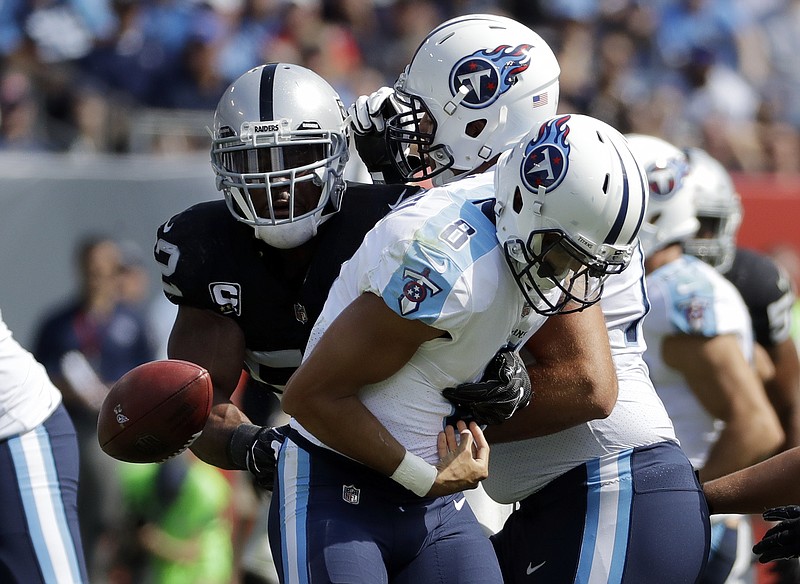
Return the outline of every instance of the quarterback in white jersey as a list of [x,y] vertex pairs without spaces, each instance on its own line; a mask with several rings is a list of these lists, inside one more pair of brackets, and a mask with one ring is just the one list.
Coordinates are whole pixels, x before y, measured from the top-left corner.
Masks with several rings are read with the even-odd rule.
[[3,520],[0,524],[0,580],[9,582],[44,583],[81,583],[87,580],[77,515],[78,447],[74,427],[62,404],[61,394],[51,381],[42,365],[16,341],[0,314],[0,507],[3,511]]
[[[625,148],[621,135],[607,125],[587,117],[568,115],[547,120],[545,132],[535,132],[501,158],[518,173],[524,167],[531,180],[523,195],[515,181],[505,187],[490,174],[473,175],[405,202],[375,226],[352,258],[344,264],[313,331],[304,362],[287,384],[282,406],[293,418],[278,453],[276,483],[270,511],[270,542],[286,581],[501,582],[502,576],[493,550],[460,491],[473,487],[487,475],[488,447],[478,426],[453,419],[455,407],[441,395],[444,389],[480,378],[486,365],[501,348],[521,346],[545,320],[545,315],[596,303],[608,274],[622,271],[630,260],[643,206],[640,174],[631,155],[618,153]],[[555,161],[553,178],[535,163],[551,153]],[[608,172],[597,178],[585,171],[598,165]],[[452,428],[455,421],[461,435],[458,442]],[[588,211],[575,218],[576,206]],[[636,171],[632,180],[624,173]]]
[[[698,227],[692,185],[687,176],[688,164],[684,153],[668,142],[652,136],[629,135],[631,147],[648,173],[650,195],[647,215],[641,234],[646,259],[647,287],[652,307],[643,327],[651,350],[645,354],[654,384],[669,413],[682,446],[703,481],[720,477],[766,458],[779,447],[783,438],[778,419],[771,407],[753,365],[753,343],[751,323],[745,304],[735,287],[715,270],[698,259],[684,254],[682,244],[694,235]],[[709,582],[752,583],[752,535],[748,518],[734,515],[717,515],[712,518],[711,548],[705,575]]]
[[[545,318],[531,309],[520,294],[499,246],[492,218],[494,198],[493,174],[474,176],[447,187],[439,188],[405,202],[365,237],[363,245],[343,266],[339,277],[333,284],[323,311],[312,330],[306,352],[310,353],[324,332],[353,299],[366,292],[374,293],[403,318],[412,318],[447,333],[422,345],[409,361],[390,378],[363,388],[359,393],[359,398],[407,450],[434,465],[438,462],[436,443],[444,419],[454,414],[454,406],[441,395],[441,389],[479,378],[485,366],[497,351],[507,346],[518,346],[525,336],[544,322]],[[321,444],[294,419],[291,425],[314,443]],[[373,252],[377,249],[383,250],[379,257]]]

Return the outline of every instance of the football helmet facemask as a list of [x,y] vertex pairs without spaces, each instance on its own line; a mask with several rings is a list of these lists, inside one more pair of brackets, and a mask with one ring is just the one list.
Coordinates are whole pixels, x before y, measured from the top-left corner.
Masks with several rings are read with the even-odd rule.
[[706,262],[724,274],[732,267],[736,250],[736,238],[743,216],[741,200],[736,190],[730,175],[720,162],[701,149],[691,148],[686,151],[689,163],[688,186],[693,190],[697,216],[700,226],[695,236],[685,242],[685,252]]
[[492,159],[514,144],[535,124],[555,114],[558,101],[560,69],[553,51],[541,37],[529,28],[511,19],[500,16],[478,14],[459,17],[445,22],[430,33],[418,48],[410,63],[395,84],[395,98],[401,107],[398,114],[388,119],[386,137],[389,151],[404,180],[412,182],[432,178],[434,186],[444,184]]
[[608,276],[622,272],[629,264],[636,244],[636,237],[644,217],[647,200],[647,190],[644,172],[631,153],[622,134],[603,122],[584,115],[565,115],[551,118],[525,136],[522,142],[501,156],[495,174],[496,203],[495,208],[497,233],[509,266],[528,304],[542,315],[572,312],[588,307],[600,299],[604,282]]
[[251,69],[231,84],[221,98],[215,112],[212,133],[211,164],[217,178],[217,188],[223,192],[229,210],[236,219],[254,228],[256,237],[277,248],[292,248],[306,242],[316,234],[318,226],[340,209],[344,188],[343,170],[348,159],[348,133],[343,105],[337,93],[325,80],[311,70],[293,64],[273,63]]
[[673,243],[684,243],[696,233],[699,224],[695,214],[694,196],[687,180],[689,165],[685,154],[679,149],[663,139],[653,136],[638,134],[626,134],[631,151],[645,170],[649,188],[649,197],[646,217],[639,235],[645,257]]

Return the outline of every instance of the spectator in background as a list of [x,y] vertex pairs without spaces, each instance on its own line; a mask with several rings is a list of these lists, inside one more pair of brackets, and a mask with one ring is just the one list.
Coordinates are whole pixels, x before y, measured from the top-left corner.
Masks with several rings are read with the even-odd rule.
[[200,461],[187,452],[160,464],[121,464],[119,469],[127,539],[123,544],[120,569],[133,583],[146,582],[150,584],[230,584],[233,573],[233,551],[231,541],[231,527],[228,513],[231,500],[231,486],[219,470]]
[[3,519],[0,523],[0,582],[34,584],[56,581],[71,584],[79,584],[87,582],[77,511],[78,470],[78,445],[74,428],[62,403],[61,394],[48,377],[44,367],[16,341],[0,315],[0,507]]
[[155,82],[151,102],[153,106],[177,109],[205,109],[211,112],[227,86],[228,82],[221,74],[218,66],[221,47],[227,32],[225,22],[221,15],[209,6],[203,6],[190,17],[190,25],[186,40],[179,54],[179,59],[175,68],[166,68],[161,71],[161,79]]
[[31,77],[22,70],[11,69],[0,74],[0,150],[29,152],[44,151],[48,149],[47,141],[41,121],[41,107]]
[[114,526],[119,507],[118,495],[113,482],[107,479],[116,472],[116,461],[100,450],[96,434],[97,412],[109,385],[135,366],[151,360],[154,355],[144,318],[138,309],[120,301],[120,280],[121,258],[118,244],[106,236],[90,236],[78,245],[76,256],[80,289],[75,296],[47,313],[41,321],[36,332],[34,354],[45,366],[52,379],[63,392],[65,405],[73,419],[78,435],[81,461],[80,476],[82,488],[78,499],[78,508],[90,577],[94,580],[102,575],[113,538],[109,538],[109,530]]

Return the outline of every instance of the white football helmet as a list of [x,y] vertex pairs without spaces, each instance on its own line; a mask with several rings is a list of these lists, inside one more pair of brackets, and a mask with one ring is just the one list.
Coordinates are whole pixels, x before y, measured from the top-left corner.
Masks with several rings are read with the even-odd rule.
[[669,245],[677,242],[684,243],[696,233],[699,224],[695,215],[694,196],[687,184],[688,162],[685,154],[675,146],[658,137],[638,134],[626,135],[631,150],[645,170],[649,187],[648,210],[639,235],[645,257]]
[[529,28],[509,18],[494,15],[474,14],[449,20],[432,31],[418,48],[410,63],[395,84],[395,96],[400,106],[400,112],[387,120],[386,140],[394,161],[406,181],[418,181],[433,177],[434,185],[441,185],[495,157],[521,139],[532,126],[555,114],[558,102],[560,69],[553,51],[541,37]]
[[254,228],[256,237],[277,248],[292,248],[306,242],[316,234],[319,225],[340,209],[344,188],[343,170],[348,159],[348,133],[343,105],[337,93],[328,83],[313,71],[294,64],[274,63],[253,68],[234,81],[221,97],[215,112],[212,134],[211,165],[217,177],[217,186],[224,194],[229,210],[236,219]]
[[501,156],[495,174],[496,203],[495,208],[498,239],[503,244],[507,261],[527,302],[540,314],[550,315],[580,310],[599,301],[606,276],[620,272],[628,266],[637,242],[636,237],[645,215],[647,200],[647,187],[644,172],[630,151],[623,136],[608,124],[584,115],[565,115],[551,118],[524,137],[523,141]]
[[701,259],[723,273],[727,272],[733,264],[736,250],[736,238],[743,216],[741,200],[730,175],[721,163],[700,148],[693,148],[686,151],[689,163],[689,173],[687,180],[694,193],[697,217],[700,226],[694,238],[688,240],[685,245],[686,252]]

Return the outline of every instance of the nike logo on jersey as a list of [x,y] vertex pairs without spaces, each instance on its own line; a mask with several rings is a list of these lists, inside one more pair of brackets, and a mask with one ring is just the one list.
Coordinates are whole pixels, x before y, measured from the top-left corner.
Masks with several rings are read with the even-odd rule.
[[163,225],[162,229],[163,233],[166,233],[170,231],[174,225],[173,220],[175,218],[171,218]]
[[443,260],[438,260],[432,257],[425,247],[420,246],[419,249],[421,254],[426,260],[436,271],[440,273],[444,273],[447,268],[447,263]]
[[526,575],[530,575],[542,567],[546,562],[545,560],[538,565],[537,566],[533,566],[531,561],[526,569]]
[[467,498],[463,497],[462,498],[462,499],[453,502],[455,507],[457,511],[461,510]]

